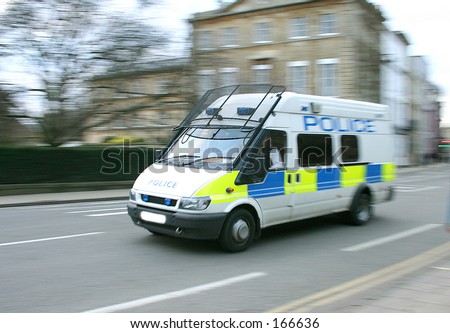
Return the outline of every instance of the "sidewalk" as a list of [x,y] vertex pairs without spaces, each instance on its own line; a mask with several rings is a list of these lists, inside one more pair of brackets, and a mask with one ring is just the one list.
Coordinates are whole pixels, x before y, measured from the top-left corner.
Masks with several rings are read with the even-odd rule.
[[94,201],[117,200],[127,200],[129,189],[112,189],[110,190],[77,191],[73,192],[47,193],[37,194],[16,195],[6,196],[0,196],[0,208],[22,206],[69,203]]
[[313,312],[332,313],[448,313],[450,318],[450,253],[444,257],[433,263],[406,275],[398,277],[389,282],[381,284],[362,293],[337,302],[332,304],[314,309]]
[[352,304],[341,310],[342,312],[375,313],[448,313],[450,318],[450,257],[433,265],[419,271],[410,277],[406,277],[395,282],[391,287],[386,290],[382,291],[372,299],[362,299]]

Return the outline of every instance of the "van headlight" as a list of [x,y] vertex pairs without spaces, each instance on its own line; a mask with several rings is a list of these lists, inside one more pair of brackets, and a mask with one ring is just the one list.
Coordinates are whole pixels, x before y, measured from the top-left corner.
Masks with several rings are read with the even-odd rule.
[[132,188],[129,192],[129,200],[132,201],[136,201],[136,193]]
[[209,206],[211,202],[211,198],[209,197],[199,197],[195,198],[181,198],[180,203],[180,209],[199,210],[204,210]]

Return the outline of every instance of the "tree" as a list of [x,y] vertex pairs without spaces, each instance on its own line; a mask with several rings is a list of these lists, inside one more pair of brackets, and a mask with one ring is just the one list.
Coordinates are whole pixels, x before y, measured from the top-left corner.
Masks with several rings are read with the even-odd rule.
[[15,106],[15,104],[10,93],[0,87],[0,145],[11,142],[10,136],[11,138],[11,130],[14,125],[16,121],[11,115],[11,111]]
[[165,45],[167,40],[163,32],[149,25],[150,18],[143,15],[154,3],[150,0],[137,1],[136,8],[128,10],[125,14],[111,8],[111,1],[101,0],[16,0],[11,3],[0,19],[0,60],[7,64],[10,71],[13,69],[27,75],[28,82],[15,87],[14,93],[38,94],[43,101],[43,112],[37,119],[45,141],[52,146],[57,146],[67,141],[80,136],[87,128],[99,125],[90,121],[98,110],[91,100],[90,81],[97,75],[114,72],[120,68],[128,68],[149,59]]

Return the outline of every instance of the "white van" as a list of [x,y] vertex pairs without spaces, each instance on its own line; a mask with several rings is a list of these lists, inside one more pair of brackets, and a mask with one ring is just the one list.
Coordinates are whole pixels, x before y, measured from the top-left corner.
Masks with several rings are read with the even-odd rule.
[[193,239],[217,239],[225,250],[233,252],[245,250],[253,240],[259,236],[263,228],[283,223],[339,212],[347,212],[346,217],[351,224],[360,225],[370,221],[372,204],[390,200],[393,193],[391,182],[395,177],[392,135],[386,105],[285,92],[285,87],[268,85],[236,85],[209,90],[182,123],[175,129],[177,133],[158,159],[139,176],[130,192],[128,212],[134,223],[154,233]]

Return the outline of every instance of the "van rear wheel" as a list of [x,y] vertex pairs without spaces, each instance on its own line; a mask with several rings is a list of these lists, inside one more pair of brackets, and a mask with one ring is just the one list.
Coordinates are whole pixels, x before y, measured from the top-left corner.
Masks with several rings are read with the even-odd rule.
[[359,193],[354,199],[348,213],[348,222],[352,225],[363,225],[369,222],[372,216],[372,208],[370,195],[367,193]]
[[237,209],[229,214],[222,229],[219,239],[220,244],[223,249],[229,252],[238,252],[246,250],[254,238],[255,232],[255,221],[253,215],[248,211],[244,209]]

